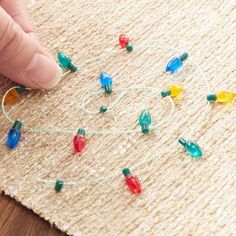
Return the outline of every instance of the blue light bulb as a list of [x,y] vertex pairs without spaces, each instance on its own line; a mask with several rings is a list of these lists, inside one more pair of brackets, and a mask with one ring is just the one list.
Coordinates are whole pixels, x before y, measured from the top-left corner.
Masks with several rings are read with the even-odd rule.
[[102,71],[100,74],[99,80],[100,78],[100,83],[103,88],[107,85],[113,86],[112,85],[112,81],[113,83],[112,78],[109,74],[105,73],[107,72]]
[[183,138],[180,138],[178,141],[185,149],[190,155],[196,159],[198,159],[203,156],[202,151],[201,149],[197,143],[191,141],[187,141]]
[[21,137],[21,133],[20,130],[22,126],[22,123],[20,121],[16,121],[11,129],[9,130],[7,138],[7,147],[10,149],[14,149],[17,145],[19,142]]
[[183,61],[187,59],[188,55],[188,53],[185,53],[183,54],[179,57],[175,57],[171,59],[168,63],[166,67],[166,72],[168,72],[172,73],[177,71],[180,70],[183,65]]

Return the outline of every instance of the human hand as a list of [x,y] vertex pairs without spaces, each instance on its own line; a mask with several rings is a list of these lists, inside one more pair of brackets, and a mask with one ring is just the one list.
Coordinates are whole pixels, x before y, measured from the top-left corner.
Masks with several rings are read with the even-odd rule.
[[53,87],[58,84],[62,74],[62,71],[55,61],[51,57],[48,53],[39,43],[33,31],[33,28],[28,17],[24,0],[0,0],[0,73],[14,81],[25,86],[33,88],[43,88],[48,89]]

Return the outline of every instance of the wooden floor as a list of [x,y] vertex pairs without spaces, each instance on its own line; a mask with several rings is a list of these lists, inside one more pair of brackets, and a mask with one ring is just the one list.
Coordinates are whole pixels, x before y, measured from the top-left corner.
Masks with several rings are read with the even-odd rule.
[[51,227],[49,223],[45,221],[33,212],[34,211],[29,210],[18,203],[13,199],[4,195],[5,194],[0,194],[0,236],[64,236],[65,234],[56,229]]

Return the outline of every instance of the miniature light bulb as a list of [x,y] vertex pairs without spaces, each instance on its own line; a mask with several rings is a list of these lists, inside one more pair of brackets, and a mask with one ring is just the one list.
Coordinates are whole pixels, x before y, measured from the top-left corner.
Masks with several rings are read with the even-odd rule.
[[77,69],[77,68],[72,62],[71,58],[65,54],[63,52],[59,51],[57,56],[58,58],[59,64],[63,69],[67,69],[71,71],[71,72],[75,72]]
[[175,97],[179,96],[183,91],[183,86],[177,85],[167,85],[168,89],[169,90],[165,90],[161,91],[161,96],[164,97],[168,96]]
[[106,94],[111,94],[112,92],[112,85],[113,81],[111,76],[104,71],[103,70],[100,74],[100,78],[99,76],[101,86],[103,87],[101,88],[104,88]]
[[183,64],[183,61],[187,59],[188,55],[188,53],[186,52],[179,57],[175,57],[171,59],[168,63],[166,67],[166,72],[168,72],[172,73],[180,70]]
[[11,129],[9,130],[7,138],[7,146],[9,149],[13,149],[17,146],[19,142],[21,137],[21,133],[20,130],[22,126],[22,123],[20,121],[16,121]]
[[122,48],[126,48],[126,47],[130,40],[129,39],[127,35],[123,33],[121,35],[120,33],[119,39],[119,43],[121,47]]
[[220,92],[216,94],[211,94],[207,95],[207,100],[210,101],[217,101],[221,103],[229,103],[233,101],[236,97],[236,93],[229,92],[223,91]]
[[111,86],[112,86],[113,81],[111,76],[104,71],[103,70],[100,74],[99,79],[100,79],[100,83],[103,88],[108,84]]
[[142,192],[142,188],[139,180],[137,177],[132,175],[129,168],[125,168],[122,170],[122,174],[123,173],[125,177],[125,181],[131,192],[135,194],[138,194]]
[[86,142],[85,134],[85,130],[81,128],[80,128],[75,136],[74,135],[73,141],[74,149],[76,153],[81,153],[83,150],[85,146]]
[[7,95],[5,98],[4,103],[4,105],[11,105],[19,101],[21,97],[21,94],[23,94],[25,90],[25,87],[24,86],[20,86],[16,88],[11,90]]
[[188,141],[183,138],[180,138],[178,141],[185,149],[190,155],[196,159],[200,159],[198,158],[202,157],[202,151],[198,144],[192,141]]
[[150,112],[146,109],[142,111],[139,117],[139,125],[141,126],[142,130],[143,133],[145,134],[149,133],[149,127],[152,122],[151,117],[151,116]]

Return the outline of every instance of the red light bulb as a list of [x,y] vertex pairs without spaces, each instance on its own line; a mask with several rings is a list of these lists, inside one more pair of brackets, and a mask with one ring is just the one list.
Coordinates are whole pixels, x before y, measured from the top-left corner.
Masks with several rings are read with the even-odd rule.
[[119,39],[119,43],[121,47],[122,48],[126,48],[126,46],[129,42],[130,41],[127,35],[125,34],[120,34]]
[[74,137],[73,141],[74,149],[76,153],[81,153],[85,146],[86,142],[85,134],[85,130],[83,129],[79,129],[77,133]]
[[138,194],[142,192],[142,189],[141,184],[139,180],[136,176],[133,176],[128,168],[124,168],[122,171],[122,173],[123,173],[125,177],[125,181],[131,192],[135,194]]

